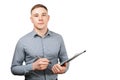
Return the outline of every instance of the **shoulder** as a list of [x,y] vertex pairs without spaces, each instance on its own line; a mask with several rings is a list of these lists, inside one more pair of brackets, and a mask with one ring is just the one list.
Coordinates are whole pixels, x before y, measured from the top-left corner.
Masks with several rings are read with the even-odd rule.
[[62,35],[58,33],[51,31],[50,30],[52,38],[56,40],[61,43],[62,42],[64,41]]
[[24,35],[18,40],[18,44],[21,44],[26,42],[32,38],[32,32],[30,32]]
[[62,38],[62,35],[58,33],[51,31],[50,32],[53,37],[60,38]]

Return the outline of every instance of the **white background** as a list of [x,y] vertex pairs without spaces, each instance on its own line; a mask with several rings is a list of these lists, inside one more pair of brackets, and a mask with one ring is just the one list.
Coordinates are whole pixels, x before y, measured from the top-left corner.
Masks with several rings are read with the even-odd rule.
[[1,0],[0,3],[0,56],[0,78],[6,80],[24,80],[24,76],[16,76],[12,75],[10,70],[11,64],[12,59],[15,46],[19,38],[29,32],[33,29],[33,26],[29,18],[30,16],[30,10],[33,5],[38,3],[42,3],[48,7],[50,16],[51,16],[50,20],[49,25],[48,24],[49,29],[62,35],[63,36],[66,47],[69,57],[73,56],[76,53],[80,52],[84,50],[88,51],[84,54],[83,54],[71,62],[70,67],[67,73],[60,75],[59,76],[59,80],[120,80],[120,27],[120,4],[119,0]]

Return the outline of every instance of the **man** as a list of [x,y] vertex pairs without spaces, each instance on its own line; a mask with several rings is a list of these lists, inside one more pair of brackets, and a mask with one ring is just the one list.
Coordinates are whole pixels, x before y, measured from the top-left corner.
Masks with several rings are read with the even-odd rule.
[[[11,68],[11,72],[15,75],[25,75],[25,80],[57,80],[57,74],[62,74],[66,72],[68,68],[68,64],[66,63],[62,66],[58,63],[59,61],[62,62],[68,59],[68,58],[64,44],[64,42],[61,35],[60,35],[49,30],[47,26],[50,16],[48,15],[48,11],[47,7],[41,4],[37,4],[33,6],[31,10],[31,17],[30,17],[32,24],[33,22],[34,27],[33,31],[27,34],[20,39],[17,44],[15,50],[14,54]],[[25,61],[25,63],[23,66],[23,62]]]

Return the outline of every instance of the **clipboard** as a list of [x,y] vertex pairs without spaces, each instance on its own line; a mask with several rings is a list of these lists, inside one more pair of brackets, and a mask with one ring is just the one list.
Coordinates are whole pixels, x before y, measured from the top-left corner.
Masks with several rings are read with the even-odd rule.
[[69,62],[77,57],[82,54],[86,52],[86,50],[84,50],[84,51],[75,55],[67,60],[66,60],[59,64],[62,65],[60,66],[64,65],[64,64]]

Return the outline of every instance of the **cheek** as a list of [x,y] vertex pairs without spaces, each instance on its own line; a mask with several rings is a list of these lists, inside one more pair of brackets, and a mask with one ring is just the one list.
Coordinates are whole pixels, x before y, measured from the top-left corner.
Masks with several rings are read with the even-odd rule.
[[34,23],[34,19],[32,18],[31,17],[31,22]]
[[35,23],[33,24],[37,23],[37,19],[32,19],[32,21],[31,19],[32,23]]
[[47,19],[45,19],[45,21],[47,24],[49,20]]

